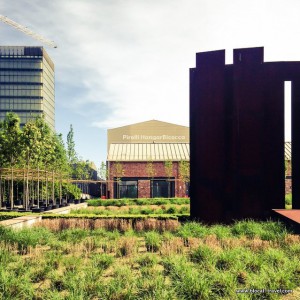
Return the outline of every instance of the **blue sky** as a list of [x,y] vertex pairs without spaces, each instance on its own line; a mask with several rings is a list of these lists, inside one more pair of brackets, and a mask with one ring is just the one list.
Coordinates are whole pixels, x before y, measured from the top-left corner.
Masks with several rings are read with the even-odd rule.
[[[0,0],[0,14],[6,16],[55,42],[59,47],[55,49],[44,46],[55,64],[56,88],[56,130],[66,136],[72,123],[74,127],[76,150],[82,158],[94,161],[97,166],[106,159],[106,135],[107,129],[153,119],[189,126],[189,68],[195,67],[195,52],[226,49],[227,63],[232,63],[232,48],[265,46],[265,61],[300,60],[300,20],[299,16],[300,4],[299,0],[157,0],[20,0],[10,1]],[[0,23],[1,45],[17,45],[40,46],[39,42],[3,23]]]

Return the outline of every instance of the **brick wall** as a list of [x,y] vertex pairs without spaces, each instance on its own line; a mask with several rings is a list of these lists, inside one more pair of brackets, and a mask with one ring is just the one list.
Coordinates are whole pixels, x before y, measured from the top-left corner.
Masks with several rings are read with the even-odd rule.
[[151,194],[150,196],[150,180],[139,180],[138,185],[138,198],[150,198]]
[[285,179],[285,194],[293,193],[292,192],[292,179]]
[[285,173],[287,178],[285,180],[285,194],[292,193],[292,180],[291,176],[292,174],[291,165],[291,161],[287,160],[286,162],[285,160],[285,164],[286,168],[287,168]]
[[[146,178],[154,177],[162,177],[167,178],[168,176],[166,173],[165,165],[164,162],[152,162],[153,175],[149,170],[149,164],[147,168],[147,162],[118,162],[120,163],[112,162],[108,162],[109,179],[108,188],[110,192],[110,196],[112,199],[114,195],[113,186],[114,186],[113,182],[114,178],[119,177],[143,177],[146,179],[139,180],[138,185],[138,197],[144,198],[145,197],[150,197],[150,180]],[[179,173],[178,162],[173,162],[173,168],[172,175],[175,179],[175,197],[185,197],[185,186],[183,182],[178,179]]]

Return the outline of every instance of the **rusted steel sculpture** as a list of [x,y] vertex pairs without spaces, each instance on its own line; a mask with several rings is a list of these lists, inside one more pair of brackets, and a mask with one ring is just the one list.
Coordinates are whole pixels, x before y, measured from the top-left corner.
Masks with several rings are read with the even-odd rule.
[[284,208],[284,198],[285,194],[284,175],[284,81],[292,81],[292,146],[293,208],[300,209],[300,62],[264,62],[264,50],[262,46],[257,48],[235,49],[233,65],[225,65],[225,50],[197,53],[196,58],[196,68],[190,69],[190,131],[191,207],[191,217],[208,223],[221,222],[229,222],[235,219],[251,218],[264,219],[270,215],[273,208]]

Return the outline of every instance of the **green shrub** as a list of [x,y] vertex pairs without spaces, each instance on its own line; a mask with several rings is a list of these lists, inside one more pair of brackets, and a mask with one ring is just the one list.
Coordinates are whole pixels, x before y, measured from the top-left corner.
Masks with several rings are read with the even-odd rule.
[[116,206],[137,205],[161,205],[174,204],[178,205],[185,204],[190,204],[190,199],[188,198],[136,198],[132,199],[97,199],[87,200],[88,205],[91,206]]
[[290,193],[288,194],[286,194],[285,197],[285,205],[292,205],[292,194]]
[[167,208],[166,211],[167,214],[173,214],[177,213],[177,211],[176,207],[172,206],[171,206]]
[[116,219],[120,220],[124,219],[125,220],[133,220],[131,221],[144,220],[150,218],[156,219],[159,220],[178,220],[178,217],[188,217],[185,215],[176,215],[178,214],[173,215],[163,214],[159,215],[153,214],[148,215],[136,214],[132,215],[128,214],[105,215],[87,214],[76,214],[70,213],[72,214],[43,214],[43,219],[96,219],[109,219],[116,220]]
[[15,218],[24,216],[28,215],[32,215],[32,213],[27,213],[11,212],[0,212],[0,221],[3,221]]

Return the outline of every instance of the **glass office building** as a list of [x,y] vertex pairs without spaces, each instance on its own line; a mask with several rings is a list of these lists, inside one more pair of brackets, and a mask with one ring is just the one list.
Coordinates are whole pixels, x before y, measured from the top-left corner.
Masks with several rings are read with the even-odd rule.
[[44,114],[45,120],[49,125],[52,130],[55,130],[55,97],[54,93],[55,89],[54,76],[54,64],[46,52],[43,47],[6,46],[0,46],[0,121],[4,119],[7,112],[14,112],[18,114],[21,120],[21,127],[28,121],[40,115]]

